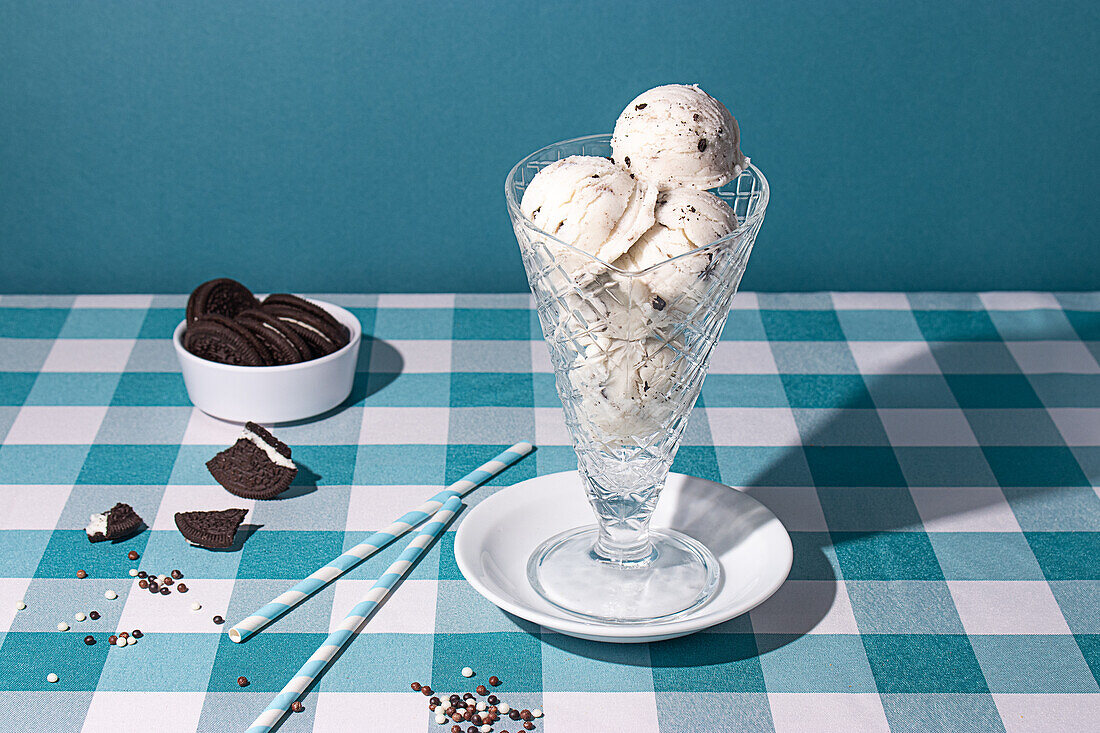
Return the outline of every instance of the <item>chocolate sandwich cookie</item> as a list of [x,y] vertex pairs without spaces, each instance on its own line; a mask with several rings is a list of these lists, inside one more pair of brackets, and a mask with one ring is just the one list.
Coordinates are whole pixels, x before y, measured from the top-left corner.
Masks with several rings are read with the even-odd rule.
[[278,365],[298,363],[313,358],[311,348],[296,330],[275,316],[260,309],[248,309],[237,315],[236,322],[250,331],[252,335],[266,346],[271,355],[270,365]]
[[[247,514],[247,509],[228,509],[220,511],[201,511],[179,512],[174,515],[175,523],[179,531],[191,544],[213,549],[232,547],[237,530]],[[184,586],[180,586],[182,593]]]
[[117,540],[126,538],[136,533],[143,525],[143,520],[129,505],[122,503],[118,503],[111,509],[105,513],[91,515],[90,522],[86,528],[86,532],[89,541],[94,543],[109,540]]
[[241,311],[258,306],[258,301],[248,288],[236,281],[228,278],[218,278],[199,285],[190,295],[186,310],[186,319],[189,324],[204,316],[215,314],[232,319]]
[[311,302],[295,295],[284,293],[268,295],[263,302],[263,308],[278,306],[292,308],[298,311],[307,313],[327,324],[327,328],[335,331],[339,336],[337,349],[349,342],[350,334],[347,328],[327,311]]
[[329,320],[318,318],[308,311],[287,306],[265,304],[262,310],[277,318],[294,331],[309,345],[315,358],[327,355],[336,351],[348,343],[346,329],[335,328]]
[[291,459],[291,449],[259,425],[248,421],[243,432],[234,445],[222,451],[207,462],[207,467],[213,477],[230,493],[248,499],[271,499],[287,489],[299,470]]
[[272,358],[268,346],[254,335],[251,330],[223,316],[215,315],[203,316],[187,326],[183,339],[183,345],[190,353],[207,360],[226,364],[248,366],[263,366],[268,364]]

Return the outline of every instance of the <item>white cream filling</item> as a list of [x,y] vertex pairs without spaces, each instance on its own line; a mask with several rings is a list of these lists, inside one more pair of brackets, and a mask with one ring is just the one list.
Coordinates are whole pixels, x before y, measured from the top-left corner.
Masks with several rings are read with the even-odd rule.
[[90,522],[86,528],[86,532],[88,536],[92,536],[96,534],[102,534],[106,535],[107,527],[107,513],[95,514],[90,515]]
[[239,437],[250,441],[263,450],[267,455],[270,461],[279,466],[292,469],[296,468],[294,462],[280,453],[272,446],[265,442],[262,437],[246,428]]
[[332,343],[332,340],[322,332],[316,328],[299,320],[284,316],[280,316],[281,319],[299,326],[314,333],[318,336],[322,338],[327,342]]

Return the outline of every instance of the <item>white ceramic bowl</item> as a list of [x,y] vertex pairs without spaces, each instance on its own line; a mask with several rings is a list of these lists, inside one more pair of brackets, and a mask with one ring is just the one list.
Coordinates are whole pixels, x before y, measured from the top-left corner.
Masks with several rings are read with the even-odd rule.
[[186,328],[186,319],[174,330],[173,341],[188,394],[194,405],[204,412],[219,419],[235,422],[279,423],[306,419],[320,414],[341,404],[351,393],[356,370],[362,333],[361,324],[351,312],[334,304],[310,299],[313,303],[323,308],[349,329],[351,341],[341,349],[324,357],[296,364],[264,367],[229,365],[206,360],[192,354],[183,347],[182,338]]

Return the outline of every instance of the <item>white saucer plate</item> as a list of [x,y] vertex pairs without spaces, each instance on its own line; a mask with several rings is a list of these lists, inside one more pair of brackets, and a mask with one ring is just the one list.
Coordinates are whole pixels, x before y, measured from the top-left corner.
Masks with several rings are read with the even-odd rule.
[[577,471],[569,471],[533,478],[511,486],[477,504],[463,519],[455,536],[455,561],[468,582],[485,598],[507,612],[553,631],[584,639],[621,643],[651,642],[690,634],[729,620],[754,608],[772,595],[786,579],[792,565],[793,553],[790,536],[776,516],[758,501],[740,491],[718,483],[671,472],[652,520],[652,526],[674,528],[702,542],[719,558],[722,576],[714,596],[699,608],[668,621],[637,625],[620,625],[592,622],[572,615],[552,605],[536,593],[527,579],[526,566],[531,553],[546,539],[571,528],[595,523]]

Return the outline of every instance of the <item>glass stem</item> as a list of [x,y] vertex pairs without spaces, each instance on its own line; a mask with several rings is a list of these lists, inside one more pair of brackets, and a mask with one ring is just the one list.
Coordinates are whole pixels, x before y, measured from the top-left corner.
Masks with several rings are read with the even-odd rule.
[[[668,470],[667,463],[659,462],[648,471],[635,460],[628,465],[616,461],[595,459],[599,466],[585,466],[581,473],[585,480],[589,500],[596,516],[599,532],[592,552],[602,560],[621,564],[644,565],[653,559],[654,549],[650,537],[650,521]],[[590,456],[581,464],[593,462]]]

